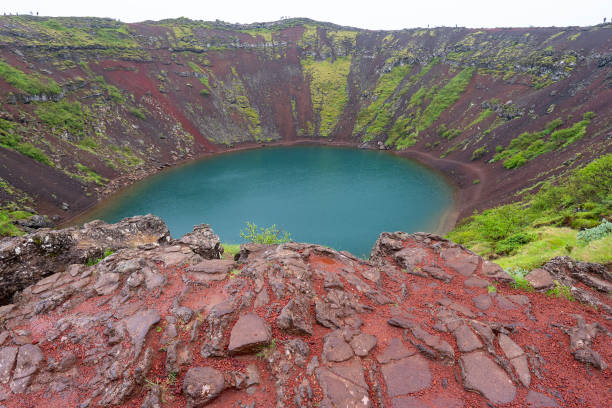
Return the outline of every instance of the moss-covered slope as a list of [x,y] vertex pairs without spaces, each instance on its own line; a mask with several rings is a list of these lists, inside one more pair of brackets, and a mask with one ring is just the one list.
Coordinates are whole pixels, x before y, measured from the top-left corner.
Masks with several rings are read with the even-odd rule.
[[[473,30],[462,28],[415,29],[389,32],[361,30],[303,19],[291,19],[273,23],[240,25],[182,19],[126,24],[109,19],[0,16],[0,200],[5,206],[35,205],[46,213],[67,215],[59,209],[67,203],[69,213],[78,212],[120,187],[170,164],[242,145],[310,140],[420,153],[429,163],[447,171],[470,199],[460,208],[463,216],[475,209],[517,200],[517,193],[584,164],[612,149],[612,52],[610,48],[611,24],[585,28],[542,28]],[[459,164],[474,171],[454,172]],[[27,175],[44,173],[44,182]]]

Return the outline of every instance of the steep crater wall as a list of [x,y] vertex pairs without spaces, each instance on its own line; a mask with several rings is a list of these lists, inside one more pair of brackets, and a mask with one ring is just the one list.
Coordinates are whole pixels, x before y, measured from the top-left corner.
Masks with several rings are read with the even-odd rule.
[[361,30],[301,19],[243,26],[183,19],[126,24],[106,19],[80,18],[45,18],[6,16],[0,18],[0,201],[34,207],[63,221],[123,186],[173,164],[224,151],[271,144],[312,143],[337,144],[389,150],[414,158],[442,171],[460,187],[458,218],[496,204],[516,200],[516,194],[611,151],[612,88],[610,24],[586,28],[472,29],[458,28],[415,29],[389,32]]

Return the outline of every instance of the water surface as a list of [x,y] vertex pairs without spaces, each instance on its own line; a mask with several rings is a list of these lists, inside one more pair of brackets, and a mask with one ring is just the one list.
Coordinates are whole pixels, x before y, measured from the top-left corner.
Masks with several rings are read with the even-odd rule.
[[150,213],[157,215],[165,221],[174,237],[179,237],[193,229],[194,224],[209,223],[224,243],[241,243],[240,230],[244,229],[246,220],[261,226],[276,225],[283,230],[290,232],[294,241],[323,244],[339,250],[347,250],[358,256],[368,255],[379,234],[384,231],[432,231],[438,227],[440,219],[452,204],[452,188],[436,173],[412,161],[383,152],[343,148],[311,146],[265,148],[220,155],[168,170],[140,182],[87,215],[87,220],[100,218],[108,222],[116,222],[125,217]]

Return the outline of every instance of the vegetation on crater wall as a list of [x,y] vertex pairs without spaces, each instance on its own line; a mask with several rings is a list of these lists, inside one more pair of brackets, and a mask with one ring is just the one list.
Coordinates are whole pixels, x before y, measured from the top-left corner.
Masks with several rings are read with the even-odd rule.
[[48,165],[52,165],[50,158],[40,149],[28,142],[24,142],[21,137],[16,131],[17,125],[14,123],[0,118],[0,146],[6,148],[14,150],[41,163]]
[[[404,78],[409,74],[412,69],[412,65],[396,65],[387,73],[383,73],[379,78],[373,93],[374,99],[372,103],[361,110],[357,116],[356,122],[353,134],[356,134],[366,129],[366,134],[365,138],[370,140],[374,137],[379,135],[388,122],[389,117],[391,116],[389,111],[390,106],[385,104],[388,99],[396,90]],[[386,120],[378,120],[370,126],[368,126],[377,116],[382,116]]]
[[[389,146],[394,145],[400,150],[415,144],[421,131],[428,129],[439,117],[442,113],[458,100],[471,80],[475,69],[476,68],[470,67],[462,70],[431,96],[431,101],[423,111],[417,114],[415,118],[406,123],[403,129],[395,129],[389,136],[385,144]],[[421,104],[421,95],[430,94],[424,89],[418,89],[419,97],[411,102]]]
[[350,71],[351,63],[351,56],[347,57],[339,57],[334,60],[316,60],[310,57],[301,60],[302,65],[305,77],[309,80],[313,111],[319,114],[320,118],[319,134],[324,137],[329,136],[335,127],[343,111],[348,100],[347,83],[347,78]]
[[[555,182],[550,182],[543,185],[538,192],[524,198],[521,202],[500,206],[477,213],[461,222],[455,229],[448,234],[449,238],[470,248],[481,255],[497,257],[501,255],[507,257],[506,264],[516,261],[518,266],[533,268],[548,260],[543,254],[567,255],[598,261],[612,258],[612,245],[602,248],[598,242],[590,242],[592,257],[587,258],[589,251],[576,247],[578,229],[597,227],[603,218],[612,216],[612,154],[607,154]],[[542,244],[543,237],[551,238],[546,244]]]
[[575,123],[570,127],[559,129],[563,124],[563,120],[559,118],[552,121],[547,124],[544,130],[536,132],[525,132],[510,141],[509,145],[504,150],[503,148],[496,154],[492,160],[493,162],[503,160],[503,164],[506,169],[513,169],[521,166],[535,158],[546,153],[563,148],[579,140],[585,136],[587,126],[591,123],[591,119],[595,116],[593,112],[588,112],[583,115],[583,120]]
[[61,94],[61,87],[52,79],[43,77],[39,74],[29,75],[1,60],[0,61],[0,77],[14,87],[30,95],[39,95],[43,94],[51,96]]
[[38,103],[35,113],[40,118],[42,122],[57,130],[66,130],[74,134],[82,134],[84,127],[84,114],[81,105],[78,101],[72,102],[63,100],[59,102],[46,102]]

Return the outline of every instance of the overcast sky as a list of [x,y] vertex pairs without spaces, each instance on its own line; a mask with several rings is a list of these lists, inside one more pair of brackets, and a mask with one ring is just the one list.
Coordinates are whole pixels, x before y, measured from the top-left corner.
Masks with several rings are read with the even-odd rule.
[[130,22],[178,17],[182,16],[199,20],[221,20],[229,22],[247,23],[278,20],[281,16],[298,17],[308,17],[316,20],[369,29],[396,29],[432,26],[503,27],[590,25],[601,23],[604,17],[612,18],[612,0],[424,0],[417,2],[409,0],[306,0],[299,1],[285,0],[211,0],[192,1],[182,0],[148,1],[114,0],[25,0],[13,1],[3,0],[0,4],[0,12],[26,14],[31,13],[50,16],[87,16],[110,17]]

